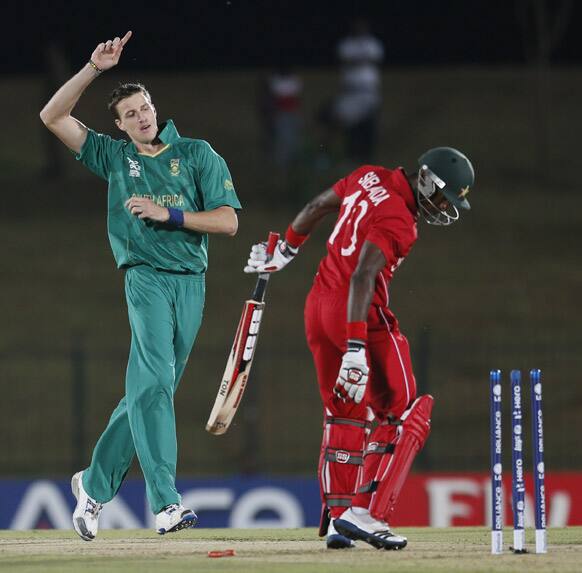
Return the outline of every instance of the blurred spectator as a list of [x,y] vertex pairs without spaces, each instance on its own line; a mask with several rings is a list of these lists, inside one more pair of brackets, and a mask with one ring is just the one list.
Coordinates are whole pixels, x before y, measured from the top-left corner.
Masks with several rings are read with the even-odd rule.
[[301,95],[303,86],[300,78],[288,65],[281,65],[277,70],[263,79],[259,99],[259,111],[264,134],[264,145],[266,150],[272,157],[276,165],[281,168],[287,168],[296,158],[300,147],[301,123]]
[[349,160],[358,163],[370,162],[374,155],[377,138],[379,115],[381,104],[381,80],[380,65],[384,56],[383,44],[371,34],[368,23],[365,19],[359,18],[353,22],[352,32],[339,43],[337,49],[337,56],[341,66],[341,80],[339,94],[329,103],[322,108],[319,119],[331,132],[341,131],[345,137],[346,154]]

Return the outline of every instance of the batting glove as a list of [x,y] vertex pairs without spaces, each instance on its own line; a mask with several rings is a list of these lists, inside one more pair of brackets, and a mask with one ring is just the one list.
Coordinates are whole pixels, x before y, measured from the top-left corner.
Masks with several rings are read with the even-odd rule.
[[272,258],[268,258],[266,250],[267,245],[263,242],[252,246],[247,264],[244,268],[244,273],[270,273],[278,271],[285,267],[295,256],[298,252],[298,248],[294,248],[290,246],[283,240],[279,240],[276,246]]
[[343,400],[351,399],[357,404],[361,402],[364,396],[368,379],[369,368],[367,362],[366,349],[363,345],[356,348],[349,348],[347,352],[343,355],[342,362],[334,389],[334,394]]

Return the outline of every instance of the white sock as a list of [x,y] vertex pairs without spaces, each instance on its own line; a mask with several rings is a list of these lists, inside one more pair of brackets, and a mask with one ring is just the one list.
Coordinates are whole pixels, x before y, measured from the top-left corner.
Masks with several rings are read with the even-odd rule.
[[351,508],[354,514],[359,515],[364,515],[369,514],[369,510],[366,508],[356,506],[352,506],[352,508]]

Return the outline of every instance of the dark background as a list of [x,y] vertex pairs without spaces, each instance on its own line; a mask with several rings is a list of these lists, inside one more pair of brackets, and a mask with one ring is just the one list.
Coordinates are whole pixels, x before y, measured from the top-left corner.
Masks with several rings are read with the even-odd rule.
[[[121,81],[141,79],[150,89],[161,118],[173,117],[182,135],[206,139],[227,159],[243,206],[237,238],[211,237],[205,320],[176,400],[181,474],[289,473],[315,475],[320,439],[321,409],[310,355],[304,339],[301,309],[333,222],[321,225],[290,269],[273,278],[251,382],[231,431],[220,439],[203,432],[242,307],[254,281],[240,272],[251,244],[271,230],[283,231],[299,206],[353,168],[335,148],[327,149],[333,161],[326,171],[315,167],[316,154],[324,147],[315,120],[317,109],[336,91],[339,73],[334,49],[355,16],[366,15],[385,48],[380,139],[374,160],[390,167],[401,165],[414,170],[420,152],[437,145],[453,145],[469,154],[478,175],[470,198],[473,209],[448,230],[419,225],[420,240],[393,280],[390,303],[410,341],[419,389],[436,397],[432,435],[416,467],[444,471],[488,468],[488,373],[491,368],[512,369],[543,369],[548,470],[580,468],[582,338],[580,327],[582,197],[579,174],[582,85],[580,22],[582,2],[559,1],[257,2],[233,0],[229,2],[99,2],[22,3],[3,9],[0,55],[0,108],[3,112],[0,170],[3,262],[1,277],[0,383],[1,475],[66,475],[85,466],[110,413],[123,394],[123,377],[129,344],[122,273],[115,270],[106,235],[104,183],[83,169],[42,125],[37,114],[57,87],[86,62],[97,43],[134,30],[118,67],[98,78],[82,97],[73,114],[96,130],[119,136],[106,109],[107,95]],[[282,61],[293,65],[304,82],[302,109],[304,139],[300,162],[284,173],[270,165],[261,144],[256,88],[264,73]]]
[[43,71],[43,47],[49,42],[57,42],[67,51],[74,66],[80,66],[98,39],[106,40],[129,29],[136,33],[124,63],[125,68],[167,70],[226,69],[272,65],[283,61],[302,66],[324,66],[335,64],[332,46],[346,33],[353,18],[361,15],[371,21],[373,31],[383,39],[386,49],[386,66],[523,64],[534,51],[538,10],[543,10],[542,18],[548,25],[560,15],[563,5],[567,4],[567,22],[552,53],[552,61],[559,64],[578,64],[582,57],[582,44],[577,23],[582,15],[580,2],[513,0],[474,1],[450,0],[439,2],[418,0],[398,1],[328,1],[298,2],[235,0],[176,1],[172,0],[148,5],[135,2],[115,2],[108,0],[92,5],[81,2],[60,0],[55,2],[24,3],[12,8],[4,8],[3,45],[0,55],[3,70],[15,73]]

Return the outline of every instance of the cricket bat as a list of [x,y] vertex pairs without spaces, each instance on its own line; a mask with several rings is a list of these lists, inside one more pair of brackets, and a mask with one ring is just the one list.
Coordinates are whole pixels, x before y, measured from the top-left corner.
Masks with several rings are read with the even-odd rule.
[[[241,317],[236,332],[232,347],[213,407],[206,425],[206,430],[210,433],[216,435],[224,434],[228,429],[239,406],[246,387],[256,348],[261,321],[265,304],[264,299],[270,273],[261,273],[258,277],[254,290],[250,299],[245,301]],[[267,244],[267,257],[272,256],[280,234],[271,232]]]

